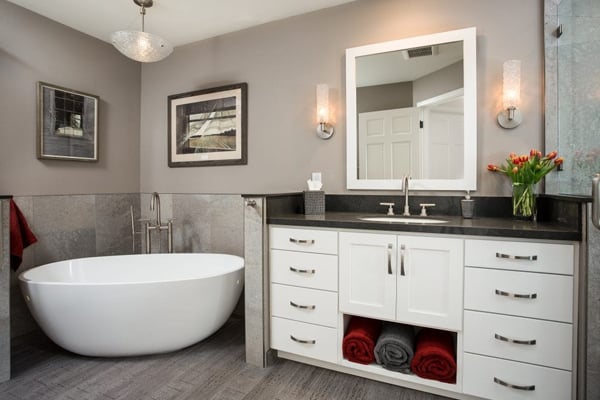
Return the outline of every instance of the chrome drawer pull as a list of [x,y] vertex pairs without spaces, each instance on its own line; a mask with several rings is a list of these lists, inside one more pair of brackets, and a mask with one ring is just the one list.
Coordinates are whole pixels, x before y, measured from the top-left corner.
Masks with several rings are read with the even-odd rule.
[[525,345],[536,345],[536,341],[535,339],[531,340],[520,340],[508,338],[504,336],[495,333],[494,338],[498,340],[511,343]]
[[296,342],[303,344],[316,344],[316,340],[305,340],[296,338],[292,335],[290,335],[291,340],[295,341]]
[[511,384],[504,381],[495,377],[494,378],[494,383],[510,388],[525,391],[534,391],[535,389],[535,385],[531,385],[525,386]]
[[406,249],[405,245],[402,244],[401,247],[401,254],[400,252],[401,258],[401,270],[400,274],[401,276],[405,276],[405,249]]
[[300,244],[304,244],[311,245],[315,243],[315,240],[311,239],[297,239],[290,237],[289,240],[291,243]]
[[388,274],[391,275],[393,274],[392,267],[392,250],[393,246],[390,242],[387,247],[387,253],[388,259],[387,257],[388,270]]
[[537,255],[527,256],[510,255],[508,254],[500,253],[496,252],[496,258],[519,260],[535,261],[539,258],[538,257]]
[[522,299],[536,299],[537,297],[537,293],[529,294],[516,294],[508,292],[503,291],[496,289],[495,292],[496,295]]
[[289,301],[290,305],[296,308],[303,309],[312,310],[316,309],[316,305],[301,305],[297,304],[292,301]]
[[289,267],[290,271],[303,274],[315,274],[317,270],[313,269],[298,269],[291,266]]

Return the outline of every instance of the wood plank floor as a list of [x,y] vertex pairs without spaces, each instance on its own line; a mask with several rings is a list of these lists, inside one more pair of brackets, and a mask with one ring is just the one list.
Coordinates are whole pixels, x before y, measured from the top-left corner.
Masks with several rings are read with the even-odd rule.
[[249,365],[244,362],[244,327],[242,319],[232,317],[220,331],[203,342],[174,353],[141,357],[113,359],[83,357],[64,351],[40,333],[17,338],[12,348],[12,380],[0,384],[0,399],[7,400],[71,399],[76,400],[113,400],[117,399],[182,400],[321,400],[440,400],[444,398],[281,359],[274,366],[264,369]]

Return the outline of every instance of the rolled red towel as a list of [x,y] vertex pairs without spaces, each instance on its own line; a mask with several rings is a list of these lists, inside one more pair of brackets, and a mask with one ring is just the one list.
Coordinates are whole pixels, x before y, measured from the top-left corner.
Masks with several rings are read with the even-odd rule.
[[456,360],[453,339],[451,333],[446,331],[424,328],[418,334],[415,354],[411,364],[411,368],[416,375],[423,378],[436,380],[448,383],[456,383]]
[[375,362],[375,355],[374,348],[381,330],[382,321],[360,317],[352,317],[349,323],[342,345],[344,358],[350,361],[366,365]]

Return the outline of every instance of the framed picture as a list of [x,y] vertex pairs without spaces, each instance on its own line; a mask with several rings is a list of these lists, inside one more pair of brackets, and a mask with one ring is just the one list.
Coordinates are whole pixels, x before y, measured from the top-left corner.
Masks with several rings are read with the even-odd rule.
[[234,165],[240,165],[247,164],[247,83],[240,83],[227,86],[218,87],[168,96],[168,167],[180,167]]
[[50,159],[98,162],[98,109],[99,97],[73,90],[45,83],[38,82],[38,132],[37,155],[38,159]]

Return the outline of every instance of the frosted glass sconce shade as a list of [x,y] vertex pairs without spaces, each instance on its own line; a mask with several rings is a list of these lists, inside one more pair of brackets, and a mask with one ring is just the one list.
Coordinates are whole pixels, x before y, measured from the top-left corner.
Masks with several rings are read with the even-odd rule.
[[130,58],[140,62],[154,62],[159,61],[167,57],[173,51],[173,47],[164,39],[156,35],[150,33],[144,32],[144,19],[146,12],[146,8],[153,6],[153,0],[133,0],[135,4],[141,7],[140,12],[142,16],[142,31],[127,30],[123,30],[115,32],[111,35],[111,41],[114,47],[118,49],[121,53]]
[[520,91],[521,69],[521,60],[509,60],[503,63],[503,103],[505,110],[512,107],[517,108],[520,102]]
[[330,139],[334,132],[334,127],[330,124],[329,95],[329,88],[327,84],[318,84],[316,89],[317,103],[317,134],[320,138],[325,139]]
[[522,122],[522,114],[518,108],[520,105],[520,93],[521,71],[521,60],[509,60],[503,63],[503,104],[504,110],[498,114],[498,123],[503,127],[509,129],[515,128],[517,126]]

